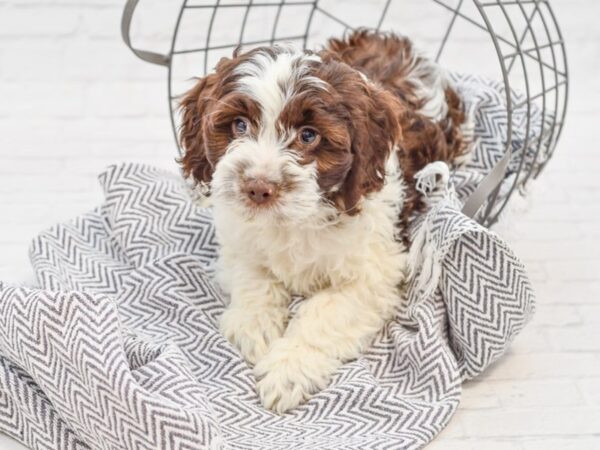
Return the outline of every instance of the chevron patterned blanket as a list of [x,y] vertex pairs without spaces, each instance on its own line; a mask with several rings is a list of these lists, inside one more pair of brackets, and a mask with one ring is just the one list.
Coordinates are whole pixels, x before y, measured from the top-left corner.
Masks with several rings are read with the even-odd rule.
[[[474,126],[473,131],[475,142],[469,162],[463,167],[454,171],[452,178],[459,199],[463,201],[470,195],[494,166],[505,154],[509,131],[506,104],[506,91],[503,83],[470,74],[451,73],[450,75],[457,90],[464,101],[466,111]],[[550,156],[539,149],[546,148],[538,144],[557,138],[552,132],[542,130],[552,130],[555,119],[553,114],[543,112],[534,102],[530,104],[531,111],[528,111],[527,96],[511,90],[510,95],[513,108],[511,134],[511,143],[512,157],[498,194],[498,200],[495,206],[499,207],[507,200],[514,185],[519,187],[532,170],[535,174],[538,168],[548,160]],[[523,167],[519,170],[521,163]]]
[[447,205],[437,208],[430,232],[445,256],[437,290],[423,298],[415,288],[396,318],[380,334],[367,354],[341,368],[328,389],[316,395],[309,403],[282,417],[262,409],[255,393],[252,373],[235,349],[217,332],[217,322],[226,302],[211,282],[211,266],[217,251],[210,211],[195,206],[181,177],[140,165],[112,166],[99,177],[107,198],[101,207],[67,224],[57,226],[37,237],[30,252],[41,289],[0,286],[0,430],[36,449],[202,449],[206,448],[269,449],[325,449],[420,448],[446,425],[459,403],[461,380],[477,375],[499,355],[524,324],[533,309],[533,295],[521,263],[499,238]]
[[[0,285],[0,430],[34,449],[320,449],[410,449],[422,447],[446,426],[459,403],[462,381],[478,375],[503,352],[534,311],[534,297],[523,266],[509,248],[496,235],[459,213],[451,201],[440,200],[423,221],[435,250],[435,271],[424,263],[415,280],[435,276],[432,290],[413,286],[394,320],[378,335],[368,353],[338,370],[330,386],[304,405],[281,417],[260,407],[251,370],[216,329],[226,301],[212,283],[212,267],[217,251],[210,211],[196,206],[180,176],[142,165],[126,164],[110,167],[99,177],[106,197],[101,206],[67,224],[58,225],[36,237],[30,255],[39,283],[37,289]],[[466,77],[461,83],[462,92],[477,91],[468,103],[476,120],[478,142],[470,171],[453,175],[459,200],[467,195],[473,184],[501,155],[505,130],[497,101],[501,95],[490,85],[476,91],[478,80]]]

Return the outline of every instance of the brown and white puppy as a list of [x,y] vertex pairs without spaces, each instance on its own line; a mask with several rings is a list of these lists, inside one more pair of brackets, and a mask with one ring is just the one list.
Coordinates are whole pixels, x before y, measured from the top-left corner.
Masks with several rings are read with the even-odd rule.
[[[220,61],[215,72],[199,80],[181,101],[183,120],[180,137],[185,153],[181,161],[185,175],[209,187],[220,248],[218,282],[232,298],[220,321],[221,331],[254,367],[259,395],[265,407],[281,413],[307,400],[313,393],[326,387],[333,373],[345,362],[358,357],[397,308],[406,271],[406,228],[411,217],[424,205],[414,186],[414,174],[432,160],[454,161],[464,150],[461,128],[464,120],[459,99],[434,63],[415,54],[408,39],[361,30],[342,40],[331,40],[323,52],[314,53],[283,45],[255,49]],[[288,309],[291,293],[305,297],[291,321]]]

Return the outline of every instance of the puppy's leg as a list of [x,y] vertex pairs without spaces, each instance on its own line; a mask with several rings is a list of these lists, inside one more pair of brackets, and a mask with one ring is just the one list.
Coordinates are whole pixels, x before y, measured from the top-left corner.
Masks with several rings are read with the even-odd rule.
[[254,372],[257,379],[258,392],[264,406],[279,413],[295,407],[306,400],[314,393],[326,387],[332,375],[343,362],[356,358],[366,349],[375,335],[392,315],[400,294],[392,285],[385,289],[356,283],[339,290],[327,289],[317,294],[303,303],[289,325],[284,336],[273,343],[268,353],[256,364]]
[[234,272],[231,287],[231,303],[223,314],[220,321],[220,329],[222,333],[232,344],[238,348],[246,361],[253,364],[267,352],[272,341],[283,334],[288,318],[288,309],[289,295],[282,285],[275,280],[269,273],[259,267],[237,267]]

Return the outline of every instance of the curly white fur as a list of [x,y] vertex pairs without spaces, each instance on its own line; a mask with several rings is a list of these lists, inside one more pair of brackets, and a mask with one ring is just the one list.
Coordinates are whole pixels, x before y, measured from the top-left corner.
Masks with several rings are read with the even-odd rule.
[[[276,120],[293,90],[292,82],[302,76],[304,63],[308,64],[314,57],[284,53],[274,61],[259,53],[255,62],[239,68],[241,89],[252,94],[260,104],[263,116],[255,137],[235,139],[216,165],[211,184],[217,236],[221,246],[217,279],[232,300],[220,321],[221,332],[237,347],[248,362],[253,364],[260,398],[265,406],[281,413],[296,406],[327,385],[336,369],[344,362],[358,357],[374,336],[391,317],[399,300],[399,287],[405,279],[406,252],[397,235],[397,223],[403,202],[403,183],[394,151],[387,164],[384,189],[365,197],[359,214],[353,216],[341,213],[331,204],[324,200],[318,184],[315,164],[299,165],[297,153],[287,147],[294,130],[275,131]],[[245,177],[266,179],[279,185],[285,179],[295,187],[282,193],[268,210],[249,207],[241,186]],[[288,307],[291,293],[301,294],[306,298],[290,321]]]
[[[281,413],[296,406],[327,385],[333,373],[344,362],[358,357],[392,314],[399,300],[399,287],[405,276],[406,252],[396,235],[396,225],[403,194],[403,184],[396,168],[388,173],[384,189],[366,199],[358,216],[336,215],[322,204],[322,214],[307,216],[301,226],[295,222],[281,224],[258,217],[250,220],[226,202],[215,201],[215,221],[221,248],[219,278],[221,285],[231,294],[231,302],[221,321],[221,331],[241,352],[247,361],[254,363],[260,397],[265,406]],[[291,291],[306,296],[293,319],[288,323],[288,306]]]

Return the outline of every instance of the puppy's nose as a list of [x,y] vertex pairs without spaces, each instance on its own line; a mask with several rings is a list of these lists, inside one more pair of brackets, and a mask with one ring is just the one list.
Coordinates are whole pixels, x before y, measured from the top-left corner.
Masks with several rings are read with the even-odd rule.
[[268,202],[273,199],[274,195],[275,195],[277,186],[273,183],[263,179],[252,179],[245,182],[242,189],[246,194],[254,203],[259,204],[263,204]]

